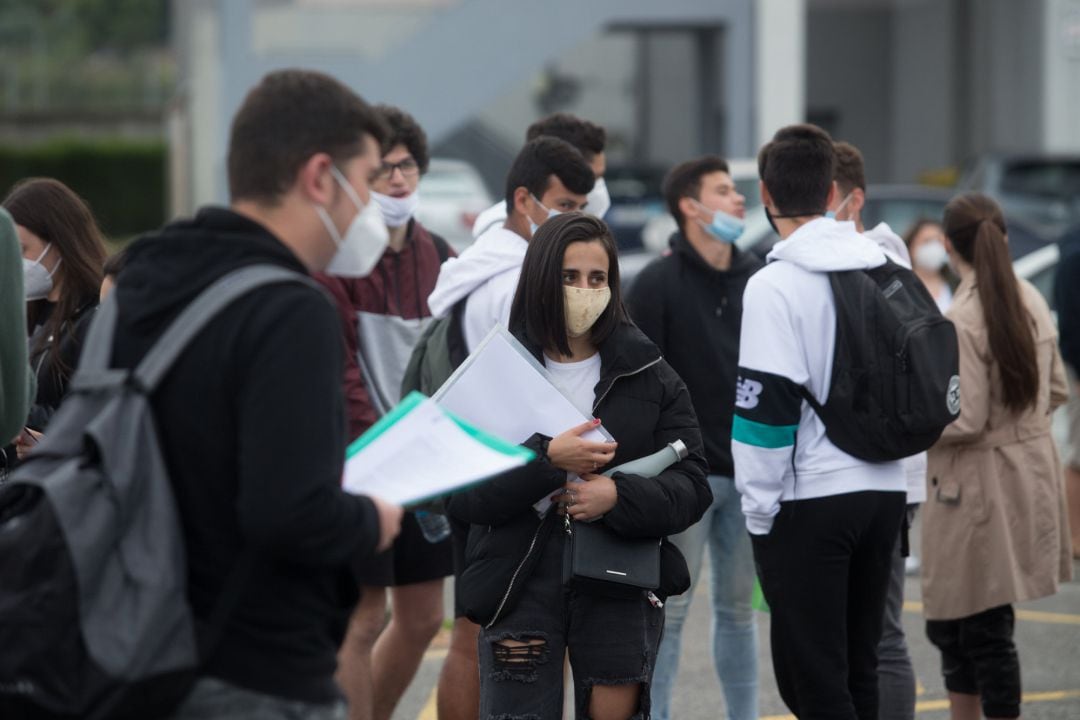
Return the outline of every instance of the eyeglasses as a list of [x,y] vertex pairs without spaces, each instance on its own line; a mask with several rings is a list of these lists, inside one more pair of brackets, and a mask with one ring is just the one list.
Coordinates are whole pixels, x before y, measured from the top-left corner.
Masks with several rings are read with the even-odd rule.
[[391,178],[395,170],[400,170],[403,177],[409,178],[414,177],[419,174],[419,167],[415,159],[409,157],[397,163],[383,163],[375,173],[374,179],[378,180],[382,180]]

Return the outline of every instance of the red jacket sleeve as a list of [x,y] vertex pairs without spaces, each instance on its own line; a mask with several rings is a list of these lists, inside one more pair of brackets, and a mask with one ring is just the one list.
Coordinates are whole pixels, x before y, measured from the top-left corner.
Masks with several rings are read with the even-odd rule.
[[345,351],[343,387],[346,403],[348,426],[348,441],[350,442],[367,430],[377,419],[375,412],[358,363],[359,341],[356,313],[347,284],[350,280],[320,273],[314,276],[329,291],[339,315]]

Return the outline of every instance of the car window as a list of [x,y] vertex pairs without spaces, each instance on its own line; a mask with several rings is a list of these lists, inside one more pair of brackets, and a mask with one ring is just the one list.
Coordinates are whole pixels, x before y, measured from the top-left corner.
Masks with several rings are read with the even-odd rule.
[[1045,161],[1018,161],[1007,164],[1001,183],[1001,191],[1007,193],[1059,198],[1080,195],[1080,162],[1072,161],[1049,162]]
[[925,218],[939,222],[943,219],[945,205],[943,201],[924,199],[880,199],[868,198],[861,215],[866,228],[871,228],[884,221],[897,234],[902,235],[919,220]]
[[473,197],[479,194],[487,194],[480,180],[467,171],[431,169],[421,180],[420,188],[423,196],[454,197]]

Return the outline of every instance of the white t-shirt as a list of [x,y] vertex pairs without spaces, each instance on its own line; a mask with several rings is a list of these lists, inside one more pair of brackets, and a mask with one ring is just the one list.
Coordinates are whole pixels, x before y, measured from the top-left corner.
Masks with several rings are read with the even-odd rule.
[[545,365],[552,378],[554,385],[565,395],[588,417],[592,417],[592,411],[595,398],[595,389],[600,380],[601,362],[600,353],[596,352],[593,356],[581,361],[566,363],[556,361],[545,355]]

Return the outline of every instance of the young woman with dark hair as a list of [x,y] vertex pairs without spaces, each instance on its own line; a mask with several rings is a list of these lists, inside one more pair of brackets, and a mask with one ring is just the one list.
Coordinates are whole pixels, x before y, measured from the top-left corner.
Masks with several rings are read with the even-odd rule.
[[[563,699],[563,654],[568,651],[574,677],[577,716],[604,719],[649,716],[649,687],[663,622],[662,599],[685,590],[689,583],[685,562],[673,544],[661,543],[661,586],[652,597],[645,591],[609,594],[563,585],[564,519],[597,522],[625,538],[662,538],[684,530],[700,518],[711,502],[699,429],[687,389],[651,341],[629,321],[622,302],[615,242],[605,223],[576,211],[548,219],[529,242],[510,316],[510,330],[547,369],[555,383],[579,408],[589,408],[595,419],[551,439],[537,435],[525,443],[540,455],[535,463],[451,499],[450,513],[471,525],[461,595],[469,618],[483,626],[479,643],[482,717],[523,716],[560,717]],[[689,456],[655,477],[596,473],[652,453],[680,439],[689,447]],[[616,442],[594,444],[579,437],[600,421]],[[533,505],[546,496],[558,501],[557,509],[539,513]]]
[[33,447],[66,393],[68,383],[77,363],[82,342],[98,300],[106,252],[101,233],[89,208],[83,199],[61,182],[46,178],[32,178],[17,183],[2,203],[15,222],[23,257],[31,368],[37,376],[37,393],[26,423],[26,428],[15,441],[20,456]]
[[1051,434],[1050,413],[1068,398],[1065,373],[1049,308],[1035,287],[1015,276],[1007,247],[1006,226],[1000,208],[986,196],[974,193],[958,196],[947,205],[944,220],[945,244],[953,267],[961,280],[948,316],[956,325],[960,348],[961,414],[929,452],[928,495],[922,519],[923,593],[928,636],[941,652],[953,720],[1020,717],[1020,667],[1013,639],[1013,604],[1055,594],[1059,582],[1071,578],[1071,563],[1061,462]]
[[927,288],[942,313],[947,312],[953,300],[953,293],[945,273],[948,260],[948,255],[944,245],[943,231],[940,222],[926,218],[920,218],[908,229],[903,238],[912,262],[912,269]]

